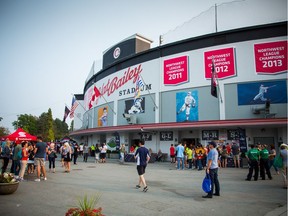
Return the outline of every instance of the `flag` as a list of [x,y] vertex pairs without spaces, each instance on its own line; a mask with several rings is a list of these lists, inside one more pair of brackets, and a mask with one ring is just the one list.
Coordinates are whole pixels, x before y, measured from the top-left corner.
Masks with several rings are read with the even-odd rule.
[[75,110],[79,104],[76,100],[74,96],[73,95],[71,109],[70,114],[70,118],[74,118],[74,114]]
[[138,98],[140,98],[140,91],[142,87],[143,89],[145,85],[144,84],[140,76],[138,76],[138,78],[136,82],[136,86],[135,90],[134,101]]
[[96,86],[94,86],[93,93],[91,99],[89,103],[89,108],[90,110],[93,106],[93,103],[101,94],[99,90]]
[[214,65],[214,61],[212,61],[212,68],[211,83],[211,95],[217,98],[218,97],[217,94],[217,85],[216,74]]
[[65,105],[64,114],[63,122],[65,122],[67,117],[70,112],[69,108]]

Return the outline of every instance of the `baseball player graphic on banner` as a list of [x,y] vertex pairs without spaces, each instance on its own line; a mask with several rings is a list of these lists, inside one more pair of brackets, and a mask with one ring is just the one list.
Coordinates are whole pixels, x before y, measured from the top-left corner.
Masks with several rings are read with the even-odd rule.
[[182,92],[176,93],[176,107],[177,113],[176,120],[177,122],[190,121],[198,121],[198,103],[197,105],[198,99],[198,91],[192,91],[188,90],[187,92]]

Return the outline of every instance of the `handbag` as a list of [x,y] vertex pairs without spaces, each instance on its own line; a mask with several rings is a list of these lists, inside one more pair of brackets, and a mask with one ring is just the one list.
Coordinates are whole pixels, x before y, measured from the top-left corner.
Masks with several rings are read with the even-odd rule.
[[212,182],[209,174],[207,172],[204,178],[202,183],[202,187],[203,191],[207,193],[211,192],[212,188]]
[[54,154],[54,158],[57,158],[57,155],[55,151]]
[[279,154],[274,160],[273,164],[275,167],[282,168],[283,164],[283,160],[281,156]]

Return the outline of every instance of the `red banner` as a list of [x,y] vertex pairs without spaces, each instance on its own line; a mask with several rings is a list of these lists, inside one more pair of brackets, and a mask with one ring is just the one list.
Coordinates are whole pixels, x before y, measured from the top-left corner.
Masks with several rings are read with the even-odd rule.
[[275,74],[287,71],[287,41],[280,41],[276,42],[273,42],[257,44],[254,45],[255,61],[256,73],[273,74]]
[[212,69],[212,59],[214,59],[214,63],[215,71],[216,72],[219,79],[229,77],[237,75],[236,74],[234,59],[234,48],[226,48],[222,49],[204,52],[205,73],[205,78],[210,80],[212,73],[211,74]]
[[188,82],[188,57],[186,56],[183,56],[175,58],[172,59],[164,60],[164,66],[163,64],[164,70],[164,76],[163,74],[164,80],[164,85],[177,85],[186,82]]

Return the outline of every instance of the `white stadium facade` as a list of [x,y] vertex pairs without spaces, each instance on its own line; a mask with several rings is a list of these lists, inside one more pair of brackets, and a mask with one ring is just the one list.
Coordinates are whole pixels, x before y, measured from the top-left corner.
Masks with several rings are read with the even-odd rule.
[[[263,11],[253,15],[255,19],[250,20],[244,24],[240,22],[231,27],[232,20],[227,21],[232,14],[240,13],[238,9],[245,6],[250,7],[248,3],[242,2],[231,5],[215,8],[211,11],[214,29],[200,35],[190,34],[173,42],[163,43],[151,49],[152,41],[138,34],[133,35],[108,49],[103,53],[102,69],[94,72],[94,64],[85,84],[83,94],[74,94],[80,106],[75,109],[74,130],[69,135],[80,143],[95,144],[109,143],[109,149],[117,149],[123,142],[128,150],[131,145],[137,144],[140,139],[144,139],[146,147],[156,152],[160,149],[165,153],[169,153],[170,145],[185,141],[189,144],[195,144],[200,143],[205,146],[209,140],[214,140],[219,144],[235,142],[240,143],[241,151],[245,152],[250,144],[260,144],[274,145],[277,149],[282,142],[287,142],[287,1],[271,1],[263,0],[258,2],[263,2]],[[211,95],[211,81],[213,64],[216,75],[217,97]],[[226,23],[220,20],[225,18],[225,10],[230,12],[226,14]],[[269,9],[272,14],[264,15]],[[277,10],[286,5],[285,10]],[[218,10],[214,19],[214,9]],[[179,35],[184,35],[182,28]],[[165,34],[161,39],[165,42]],[[193,22],[200,22],[201,18]]]

